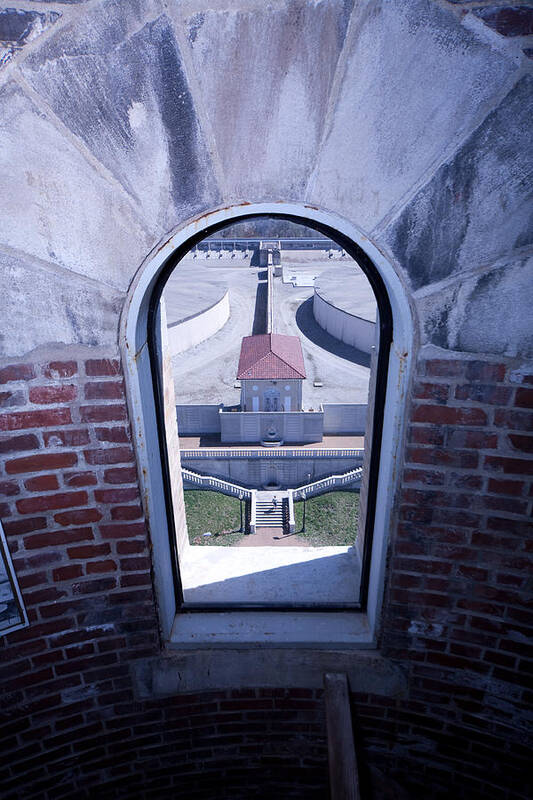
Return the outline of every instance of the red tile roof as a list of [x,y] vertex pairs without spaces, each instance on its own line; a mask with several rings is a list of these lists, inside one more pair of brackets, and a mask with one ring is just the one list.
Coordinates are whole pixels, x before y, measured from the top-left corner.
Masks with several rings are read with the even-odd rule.
[[300,341],[298,337],[271,333],[244,337],[242,342],[237,377],[239,379],[301,379],[306,377],[303,355]]

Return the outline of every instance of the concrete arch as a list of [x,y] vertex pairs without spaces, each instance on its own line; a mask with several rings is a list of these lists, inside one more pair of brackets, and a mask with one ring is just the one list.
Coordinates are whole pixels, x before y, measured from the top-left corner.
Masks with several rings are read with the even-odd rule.
[[[414,331],[412,314],[405,289],[392,265],[369,239],[351,222],[326,210],[294,202],[240,204],[215,210],[184,223],[160,246],[147,257],[131,285],[121,318],[120,343],[123,359],[145,510],[150,527],[162,633],[167,640],[171,635],[177,607],[173,587],[173,555],[168,535],[169,519],[166,504],[166,492],[159,449],[156,401],[153,387],[149,348],[150,303],[158,282],[165,270],[169,272],[195,242],[227,224],[252,216],[278,216],[301,219],[307,225],[332,229],[362,249],[371,261],[386,290],[392,315],[392,339],[389,353],[382,435],[382,455],[377,482],[379,500],[375,505],[374,532],[371,554],[366,614],[359,614],[360,627],[350,624],[350,633],[340,633],[339,645],[370,644],[375,642],[382,593],[387,535],[397,473],[395,467],[397,450],[402,438],[404,408],[412,359]],[[286,625],[279,628],[279,637],[285,643],[293,642]],[[261,639],[261,631],[255,628],[248,633],[255,643]],[[228,644],[227,630],[223,630],[220,641]],[[328,626],[325,637],[332,636]],[[315,624],[311,638],[315,635]]]

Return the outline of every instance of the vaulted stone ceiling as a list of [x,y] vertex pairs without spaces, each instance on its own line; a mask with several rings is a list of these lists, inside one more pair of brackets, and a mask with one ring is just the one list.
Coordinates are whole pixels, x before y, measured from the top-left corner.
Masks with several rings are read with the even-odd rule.
[[[294,200],[320,205],[351,219],[385,251],[410,287],[421,318],[421,341],[472,352],[524,352],[527,334],[519,320],[508,320],[508,343],[496,342],[488,310],[502,291],[512,304],[520,302],[531,235],[526,204],[532,168],[526,134],[531,102],[531,65],[527,43],[532,9],[513,14],[486,3],[322,0],[313,4],[302,0],[248,1],[83,0],[79,2],[36,2],[0,8],[0,35],[4,55],[0,83],[4,193],[2,198],[0,260],[10,292],[2,295],[0,312],[8,323],[2,345],[5,355],[18,356],[45,342],[107,344],[115,341],[123,295],[145,255],[175,226],[212,207],[241,201]],[[37,313],[21,335],[17,322],[17,306],[31,296]],[[470,297],[482,278],[483,303]],[[474,332],[468,318],[480,315]]]

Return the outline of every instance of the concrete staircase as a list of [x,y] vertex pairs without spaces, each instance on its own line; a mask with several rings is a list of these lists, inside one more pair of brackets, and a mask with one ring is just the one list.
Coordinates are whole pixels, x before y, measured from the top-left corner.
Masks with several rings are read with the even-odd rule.
[[[256,513],[255,520],[256,528],[263,527],[284,529],[284,519],[286,515],[284,512],[284,507],[287,503],[287,492],[276,492],[258,491],[256,499]],[[276,497],[276,502],[273,501]]]

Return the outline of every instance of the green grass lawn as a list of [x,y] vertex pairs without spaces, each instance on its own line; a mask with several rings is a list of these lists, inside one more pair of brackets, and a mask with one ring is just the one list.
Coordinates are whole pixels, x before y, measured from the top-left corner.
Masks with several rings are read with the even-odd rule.
[[[185,490],[184,494],[188,534],[190,544],[203,546],[207,545],[226,546],[235,545],[242,539],[244,534],[239,533],[240,519],[239,500],[216,492],[196,490]],[[205,532],[210,532],[212,536],[204,536]]]
[[295,515],[296,531],[298,538],[313,546],[342,546],[354,544],[356,538],[359,512],[359,492],[335,491],[311,498],[306,501],[306,533],[300,533],[303,520],[303,501],[295,503]]

